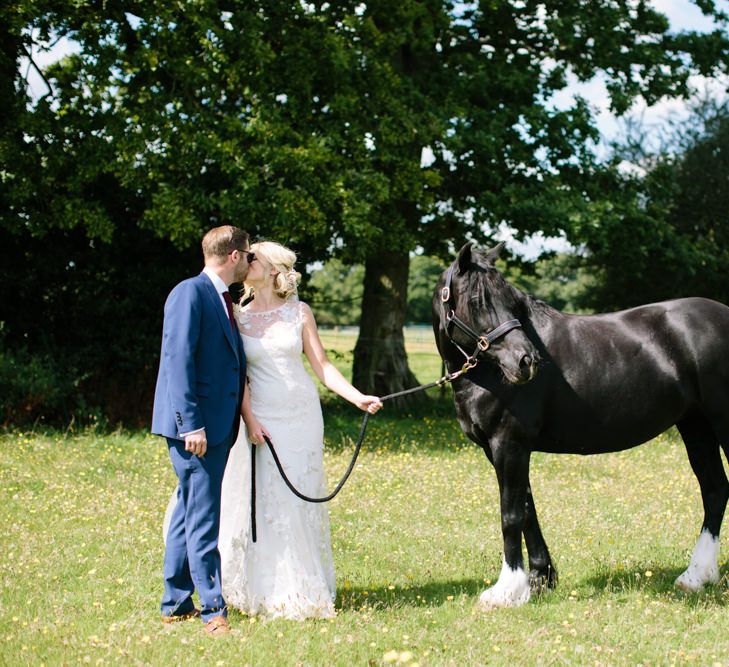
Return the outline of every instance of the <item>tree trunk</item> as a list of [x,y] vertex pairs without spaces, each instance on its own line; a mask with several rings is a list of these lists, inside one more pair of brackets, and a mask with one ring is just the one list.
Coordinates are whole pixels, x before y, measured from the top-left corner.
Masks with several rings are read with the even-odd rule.
[[[364,291],[359,335],[354,351],[353,384],[364,393],[382,396],[418,385],[418,381],[409,368],[404,344],[403,327],[405,322],[409,265],[408,253],[384,252],[369,258],[365,263]],[[417,393],[391,401],[392,405],[398,407],[408,406],[425,399],[424,393]]]

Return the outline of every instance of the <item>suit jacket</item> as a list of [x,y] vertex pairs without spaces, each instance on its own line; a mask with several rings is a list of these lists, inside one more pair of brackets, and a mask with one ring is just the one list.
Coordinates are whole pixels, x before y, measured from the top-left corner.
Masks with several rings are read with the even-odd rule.
[[233,333],[227,313],[212,282],[204,272],[178,284],[169,295],[165,304],[160,364],[153,409],[152,433],[174,439],[184,439],[180,434],[205,428],[208,447],[215,447],[224,442],[234,443],[239,428],[241,404],[245,387],[246,361],[240,334]]

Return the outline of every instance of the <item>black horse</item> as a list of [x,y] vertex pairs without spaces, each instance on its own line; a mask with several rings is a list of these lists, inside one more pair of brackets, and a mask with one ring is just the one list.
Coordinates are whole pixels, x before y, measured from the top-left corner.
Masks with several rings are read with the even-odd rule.
[[[729,307],[704,298],[687,298],[652,304],[614,313],[585,316],[564,314],[509,285],[493,265],[502,246],[486,252],[465,244],[437,287],[433,302],[434,330],[439,351],[451,373],[465,366],[468,370],[453,381],[455,406],[460,425],[467,436],[482,447],[495,469],[499,486],[504,554],[502,571],[496,584],[481,594],[481,607],[517,606],[528,601],[532,590],[556,586],[556,571],[540,529],[528,479],[531,452],[595,454],[627,449],[648,441],[675,424],[684,440],[691,466],[699,482],[705,514],[702,529],[687,570],[675,582],[684,590],[698,590],[707,582],[718,582],[719,533],[729,493],[729,484],[722,465],[720,446],[729,457]],[[524,535],[531,573],[525,573],[521,543]]]

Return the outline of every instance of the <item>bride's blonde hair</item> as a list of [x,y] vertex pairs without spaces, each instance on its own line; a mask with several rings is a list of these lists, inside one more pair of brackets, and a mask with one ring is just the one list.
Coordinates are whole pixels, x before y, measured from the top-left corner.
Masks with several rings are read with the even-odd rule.
[[278,243],[270,241],[265,241],[252,244],[249,250],[272,265],[274,269],[278,272],[274,279],[273,289],[275,294],[283,299],[287,299],[297,293],[297,285],[302,275],[293,268],[297,258],[294,251]]

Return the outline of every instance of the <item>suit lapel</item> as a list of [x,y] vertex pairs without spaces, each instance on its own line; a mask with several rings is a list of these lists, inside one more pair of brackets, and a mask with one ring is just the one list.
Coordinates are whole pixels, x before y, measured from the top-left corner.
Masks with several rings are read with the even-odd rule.
[[221,301],[220,296],[212,282],[203,271],[200,275],[202,277],[208,293],[213,302],[213,306],[228,341],[235,353],[239,358],[239,348],[232,332],[230,321]]

